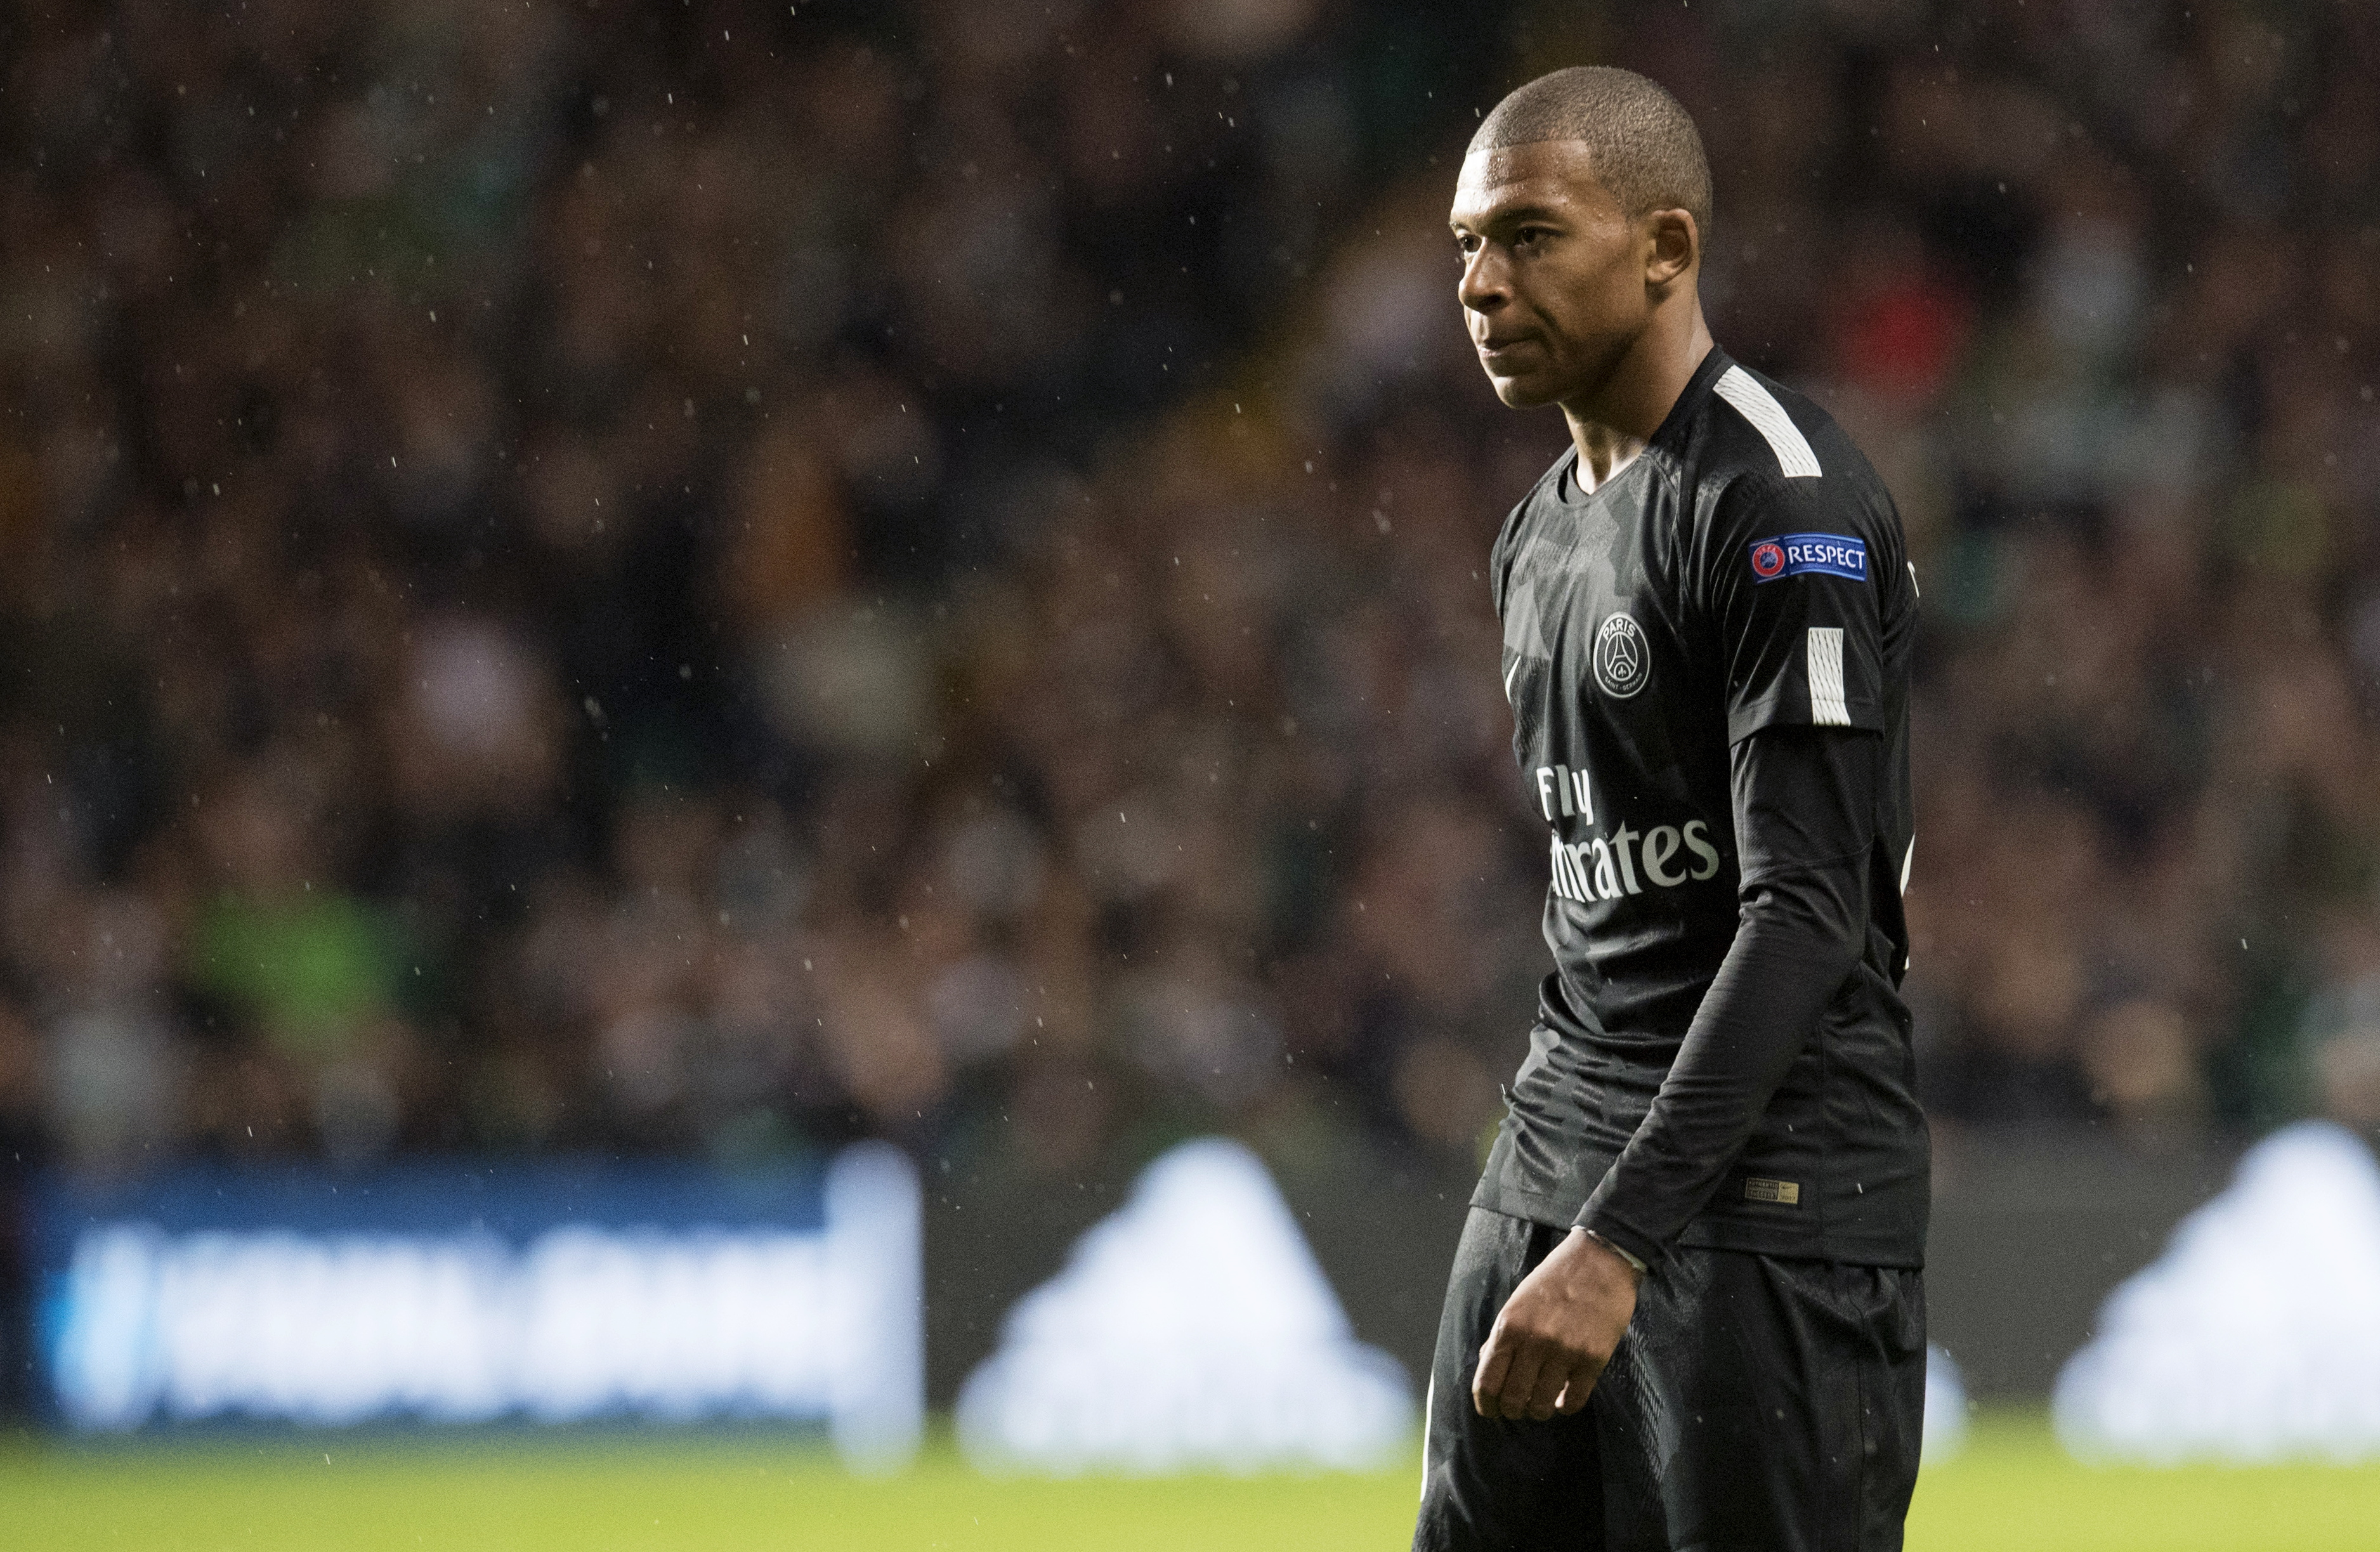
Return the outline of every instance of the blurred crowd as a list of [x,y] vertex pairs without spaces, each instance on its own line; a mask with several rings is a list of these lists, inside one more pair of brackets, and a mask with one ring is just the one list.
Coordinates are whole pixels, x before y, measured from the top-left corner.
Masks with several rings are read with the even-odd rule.
[[1900,499],[1924,591],[1912,990],[1927,1102],[1944,1126],[2095,1121],[2156,1137],[2325,1110],[2380,1127],[2380,16],[2364,7],[2123,3],[1488,6],[1222,0],[413,4],[253,0],[228,12],[64,4],[0,25],[0,1148],[111,1170],[176,1158],[596,1149],[762,1158],[863,1135],[1050,1175],[1218,1125],[1295,1149],[1351,1139],[1468,1158],[1522,1049],[1541,970],[1542,837],[1512,759],[1484,559],[1500,516],[1563,443],[1559,417],[1501,410],[1468,352],[1443,211],[1475,113],[1541,68],[1603,60],[1655,75],[1701,122],[1718,190],[1705,292],[1721,344],[1825,403],[1868,448]]

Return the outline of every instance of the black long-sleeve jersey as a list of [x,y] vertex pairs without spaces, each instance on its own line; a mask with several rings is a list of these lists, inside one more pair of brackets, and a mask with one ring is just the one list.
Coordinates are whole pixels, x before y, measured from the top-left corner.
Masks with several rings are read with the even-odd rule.
[[1909,943],[1900,901],[1912,845],[1907,700],[1917,592],[1896,508],[1869,463],[1823,410],[1712,349],[1642,454],[1593,493],[1581,493],[1574,450],[1560,459],[1509,517],[1492,552],[1492,583],[1504,633],[1503,669],[1524,780],[1550,830],[1544,933],[1556,963],[1475,1203],[1535,1221],[1588,1227],[1650,1263],[1678,1243],[1885,1266],[1922,1266],[1928,1202],[1928,1137],[1915,1091],[1910,1014],[1899,993]]

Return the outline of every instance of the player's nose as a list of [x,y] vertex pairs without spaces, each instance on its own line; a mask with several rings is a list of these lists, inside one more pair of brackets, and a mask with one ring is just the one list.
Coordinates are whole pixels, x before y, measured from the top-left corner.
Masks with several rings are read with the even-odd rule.
[[1510,292],[1503,266],[1495,260],[1488,248],[1484,246],[1466,259],[1458,288],[1459,299],[1466,309],[1482,313],[1492,312],[1509,299]]

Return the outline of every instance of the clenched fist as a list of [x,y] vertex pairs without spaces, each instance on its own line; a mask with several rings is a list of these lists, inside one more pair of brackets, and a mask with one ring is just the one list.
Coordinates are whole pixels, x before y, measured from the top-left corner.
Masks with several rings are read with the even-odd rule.
[[1581,1229],[1575,1229],[1522,1281],[1505,1303],[1483,1348],[1472,1388],[1475,1409],[1484,1416],[1543,1421],[1582,1410],[1633,1315],[1639,1274],[1616,1251]]

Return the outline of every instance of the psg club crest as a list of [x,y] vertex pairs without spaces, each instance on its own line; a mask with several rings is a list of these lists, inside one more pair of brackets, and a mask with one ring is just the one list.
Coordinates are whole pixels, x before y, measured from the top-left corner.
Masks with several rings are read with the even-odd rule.
[[1649,646],[1645,635],[1630,614],[1620,612],[1606,617],[1597,634],[1593,656],[1594,673],[1600,686],[1611,697],[1622,699],[1632,697],[1644,688],[1650,675]]

